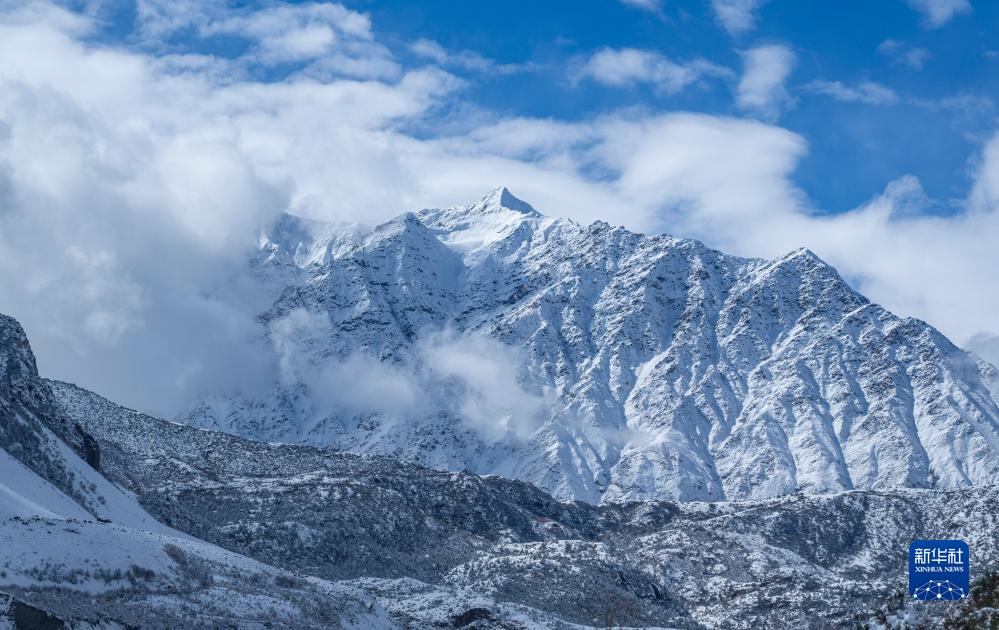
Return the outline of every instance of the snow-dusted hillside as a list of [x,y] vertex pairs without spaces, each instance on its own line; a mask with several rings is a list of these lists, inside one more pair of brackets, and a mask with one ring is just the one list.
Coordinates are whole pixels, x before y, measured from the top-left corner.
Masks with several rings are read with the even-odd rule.
[[[49,385],[36,374],[34,357],[18,322],[0,314],[0,628],[119,627],[168,628],[266,625],[286,628],[353,626],[382,628],[394,625],[373,600],[354,587],[318,580],[305,582],[284,571],[230,552],[163,525],[147,513],[134,496],[120,489],[98,471],[97,440],[60,412]],[[85,461],[56,434],[70,427],[89,462]]]
[[275,303],[259,317],[281,367],[281,383],[253,399],[218,393],[183,418],[190,423],[259,439],[327,445],[357,453],[392,455],[433,467],[501,475],[531,482],[561,497],[593,502],[661,498],[697,500],[741,499],[858,488],[957,487],[999,482],[999,408],[989,386],[995,370],[962,351],[925,322],[893,315],[852,290],[836,272],[806,249],[770,261],[730,257],[692,240],[635,234],[600,222],[587,226],[543,216],[501,187],[473,205],[408,213],[374,229],[327,225],[285,216],[265,238],[250,268]]

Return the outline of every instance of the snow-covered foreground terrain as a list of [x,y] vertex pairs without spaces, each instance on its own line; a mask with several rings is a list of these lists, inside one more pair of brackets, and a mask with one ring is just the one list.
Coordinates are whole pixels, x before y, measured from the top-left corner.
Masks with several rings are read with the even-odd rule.
[[[146,416],[69,384],[39,379],[20,328],[6,317],[0,389],[3,410],[0,461],[5,478],[0,496],[0,607],[9,622],[28,613],[68,620],[73,627],[127,623],[148,627],[450,627],[555,628],[623,626],[652,627],[822,627],[902,618],[935,620],[958,613],[959,604],[915,610],[891,597],[902,588],[908,541],[916,537],[962,538],[970,544],[978,577],[999,563],[999,489],[861,491],[728,503],[637,502],[610,504],[563,503],[525,482],[429,469],[389,458],[359,456],[315,447],[261,443]],[[73,448],[55,433],[71,428],[78,440]],[[59,486],[86,490],[73,497]]]
[[474,205],[409,213],[374,229],[323,224],[286,215],[266,236],[248,270],[271,307],[259,317],[282,374],[271,391],[248,396],[217,393],[182,419],[193,424],[261,440],[327,445],[354,453],[388,455],[436,468],[498,475],[528,481],[561,498],[600,502],[641,499],[734,500],[867,488],[954,488],[999,482],[999,410],[992,389],[997,380],[996,368],[961,350],[925,322],[895,316],[852,290],[836,272],[806,249],[769,261],[728,256],[692,240],[636,234],[599,222],[586,226],[545,216],[499,188]]

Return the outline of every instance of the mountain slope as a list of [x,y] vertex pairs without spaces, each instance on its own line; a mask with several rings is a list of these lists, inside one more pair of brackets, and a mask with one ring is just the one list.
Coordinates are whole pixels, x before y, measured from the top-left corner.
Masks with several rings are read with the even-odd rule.
[[[212,627],[221,624],[262,624],[288,628],[349,626],[392,627],[392,623],[373,601],[355,588],[323,581],[306,582],[280,570],[201,541],[164,525],[148,514],[133,496],[123,491],[100,473],[99,444],[81,425],[63,414],[49,384],[37,375],[35,361],[23,330],[15,320],[0,314],[0,627],[119,627],[168,628],[181,626]],[[56,434],[74,435],[86,462]]]
[[268,238],[250,268],[276,301],[260,318],[282,372],[274,390],[254,397],[215,394],[182,419],[198,426],[228,431],[256,439],[329,445],[351,452],[392,455],[433,467],[507,476],[532,482],[558,496],[593,502],[661,498],[704,500],[762,498],[793,493],[893,487],[960,487],[999,481],[999,407],[985,379],[991,367],[972,358],[923,321],[897,317],[864,298],[810,251],[799,250],[772,261],[731,257],[691,240],[635,234],[600,222],[587,226],[544,216],[502,188],[473,205],[409,213],[367,232],[355,226],[345,229],[285,217]]

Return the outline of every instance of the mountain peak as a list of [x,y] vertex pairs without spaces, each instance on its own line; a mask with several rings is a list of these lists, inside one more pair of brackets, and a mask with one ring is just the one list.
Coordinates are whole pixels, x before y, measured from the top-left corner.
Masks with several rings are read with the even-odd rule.
[[544,216],[527,203],[517,198],[506,188],[501,186],[493,190],[473,204],[439,209],[423,209],[416,215],[445,245],[466,255],[472,254],[471,260],[487,250],[496,253],[495,246],[499,243],[506,243],[505,247],[521,243],[530,236],[539,225],[546,225],[555,221]]
[[501,209],[512,210],[524,214],[535,216],[541,215],[529,204],[516,197],[508,188],[501,186],[491,191],[477,203],[473,204],[472,208],[482,211],[496,211]]
[[365,238],[363,242],[370,245],[403,238],[416,238],[426,240],[431,238],[427,228],[413,212],[406,212],[389,221],[376,226]]

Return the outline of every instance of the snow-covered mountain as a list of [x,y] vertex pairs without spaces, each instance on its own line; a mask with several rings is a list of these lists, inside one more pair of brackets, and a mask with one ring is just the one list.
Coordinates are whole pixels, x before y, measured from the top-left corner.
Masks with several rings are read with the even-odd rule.
[[285,215],[264,238],[249,268],[274,304],[259,317],[282,373],[273,390],[251,397],[217,393],[182,419],[193,424],[263,440],[329,445],[353,453],[390,455],[437,468],[495,474],[531,482],[561,498],[600,502],[639,499],[730,500],[866,488],[951,488],[999,482],[999,410],[993,390],[995,368],[958,348],[927,323],[894,315],[855,292],[831,267],[803,248],[771,261],[728,256],[694,241],[663,235],[645,236],[599,222],[588,225],[546,217],[501,187],[472,205],[407,213],[374,228],[329,225]]
[[[0,318],[0,589],[0,628],[396,628],[506,628],[675,627],[679,628],[844,627],[966,626],[969,620],[993,624],[999,557],[999,485],[953,490],[857,491],[736,503],[563,503],[525,482],[429,469],[383,457],[366,457],[310,446],[261,443],[147,416],[72,385],[39,379],[23,332],[12,319]],[[908,541],[915,538],[961,538],[970,545],[974,580],[972,601],[927,607],[914,606],[901,595]],[[82,442],[71,447],[57,433],[70,426]]]

